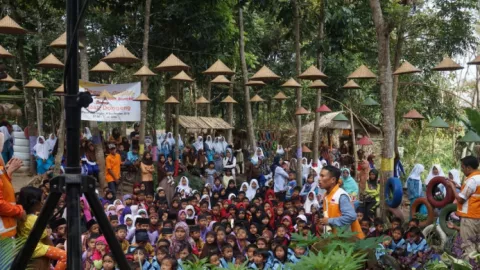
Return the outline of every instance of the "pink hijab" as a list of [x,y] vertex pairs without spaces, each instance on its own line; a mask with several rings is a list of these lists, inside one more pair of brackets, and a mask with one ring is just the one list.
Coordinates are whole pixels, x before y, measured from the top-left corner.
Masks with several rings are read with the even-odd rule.
[[84,206],[83,211],[86,221],[87,222],[91,220],[92,218],[92,217],[89,205],[85,197],[83,195],[81,198],[80,196],[80,201],[84,203]]

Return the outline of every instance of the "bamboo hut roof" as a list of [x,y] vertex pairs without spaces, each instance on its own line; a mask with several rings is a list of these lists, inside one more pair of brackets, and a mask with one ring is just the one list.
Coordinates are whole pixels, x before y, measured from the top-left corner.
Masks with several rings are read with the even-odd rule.
[[177,104],[181,103],[173,96],[171,96],[163,103],[168,104]]
[[363,65],[362,65],[358,68],[346,78],[350,79],[375,79],[376,77],[376,76],[367,66]]
[[316,67],[313,65],[312,65],[300,75],[297,77],[301,79],[315,80],[320,79],[324,79],[328,77]]
[[[67,36],[66,38],[67,33],[65,32],[64,32],[56,39],[52,42],[50,43],[50,47],[62,49],[66,49],[67,47]],[[78,47],[80,48],[84,48],[84,46],[80,41]]]
[[263,102],[266,100],[262,99],[258,94],[254,96],[250,99],[250,102]]
[[21,90],[16,86],[14,85],[7,90],[10,92],[21,92]]
[[0,58],[13,58],[15,57],[2,46],[0,44]]
[[327,112],[332,112],[332,110],[326,105],[324,104],[322,105],[316,109],[316,112],[324,113]]
[[7,74],[7,77],[3,79],[0,79],[0,82],[12,83],[16,83],[16,80],[11,77],[11,76]]
[[281,87],[288,88],[301,88],[301,86],[297,81],[292,78],[291,78],[283,84],[282,83]]
[[319,79],[317,80],[316,80],[311,84],[310,84],[309,88],[313,89],[326,88],[328,87],[324,82]]
[[209,75],[214,75],[212,76],[219,75],[232,75],[235,73],[219,59],[215,62],[215,63],[202,73]]
[[102,61],[100,61],[97,65],[90,70],[90,72],[102,73],[113,73],[115,72],[113,68],[112,68],[106,63]]
[[208,104],[211,102],[209,101],[204,97],[202,96],[196,100],[195,103],[196,104]]
[[53,94],[56,95],[61,95],[65,93],[65,91],[64,84],[61,84],[58,88],[54,90]]
[[41,89],[45,89],[45,86],[35,79],[32,80],[25,85],[24,88],[28,88]]
[[216,84],[229,85],[231,84],[231,81],[227,79],[224,75],[218,75],[218,76],[214,78],[211,82],[212,84]]
[[184,71],[189,69],[190,67],[182,61],[172,53],[162,62],[156,67],[155,66],[154,70],[159,71],[166,71],[164,72],[173,71]]
[[[198,130],[203,129],[207,129],[226,130],[233,129],[233,127],[221,118],[211,117],[200,117],[188,116],[180,115],[178,121],[179,119],[179,125],[187,129]],[[177,116],[173,115],[174,119]]]
[[134,55],[123,45],[118,45],[112,52],[101,60],[107,63],[135,63],[140,61],[141,60]]
[[187,82],[192,82],[194,81],[189,75],[185,73],[185,71],[181,70],[183,71],[181,71],[170,80],[178,81]]
[[39,62],[37,65],[38,66],[42,68],[55,68],[62,69],[64,68],[64,64],[57,58],[52,54],[49,54],[49,55]]
[[311,113],[303,107],[300,107],[296,110],[295,115],[307,115]]
[[139,96],[134,99],[134,101],[142,101],[140,102],[147,101],[151,101],[151,100],[148,96],[143,93],[142,92]]
[[261,69],[250,78],[252,80],[256,80],[267,81],[279,79],[280,77],[271,70],[266,66],[264,65]]
[[414,73],[418,73],[422,71],[421,70],[417,68],[407,61],[403,61],[405,62],[392,74],[397,75]]
[[278,100],[286,100],[288,97],[281,91],[277,93],[273,98],[273,99]]
[[22,27],[9,16],[8,15],[6,16],[0,20],[0,33],[5,34],[11,34],[22,35],[27,33],[28,31]]
[[142,66],[137,72],[133,74],[135,76],[142,77],[155,76],[156,74],[150,70],[147,66]]
[[439,71],[453,71],[463,69],[463,66],[460,65],[454,61],[450,58],[449,57],[445,57],[438,65],[433,68],[432,69],[432,70]]
[[237,101],[232,98],[232,97],[228,95],[226,98],[221,101],[221,103],[238,103]]
[[403,118],[408,119],[424,119],[424,115],[423,117],[417,110],[413,109],[411,110],[403,116]]
[[354,80],[350,80],[342,87],[345,89],[361,89],[361,88]]

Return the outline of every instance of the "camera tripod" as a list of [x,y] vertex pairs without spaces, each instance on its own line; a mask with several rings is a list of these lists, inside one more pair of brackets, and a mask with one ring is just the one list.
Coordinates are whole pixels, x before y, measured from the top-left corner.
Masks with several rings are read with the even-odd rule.
[[67,36],[67,54],[64,75],[65,95],[65,115],[67,151],[65,174],[52,179],[50,183],[51,191],[25,244],[20,252],[16,257],[12,265],[12,270],[21,270],[25,269],[55,208],[63,192],[67,195],[66,203],[67,213],[67,266],[69,270],[82,270],[82,254],[80,220],[80,205],[79,200],[82,192],[84,194],[115,258],[118,266],[122,270],[128,270],[129,268],[127,260],[99,201],[95,192],[95,178],[81,175],[80,160],[80,135],[81,107],[87,107],[93,100],[88,92],[79,93],[78,62],[78,29],[89,0],[84,0],[79,14],[79,0],[67,0],[66,8]]

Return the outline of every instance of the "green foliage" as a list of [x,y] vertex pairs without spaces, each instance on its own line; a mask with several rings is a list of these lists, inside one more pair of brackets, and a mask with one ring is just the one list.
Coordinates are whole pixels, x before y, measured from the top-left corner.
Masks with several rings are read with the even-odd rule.
[[466,107],[465,112],[468,119],[469,120],[465,120],[464,123],[468,128],[473,130],[474,131],[478,134],[480,134],[480,113],[478,110],[471,108],[467,108]]
[[234,270],[246,270],[248,269],[247,264],[248,261],[244,262],[243,264],[239,265],[238,266],[232,263],[228,263],[227,266],[227,268],[222,267],[218,267],[214,269],[217,270],[223,269]]
[[20,238],[1,238],[0,241],[0,264],[3,270],[4,269],[10,269],[11,264],[12,264],[15,257],[20,251],[23,247],[25,243],[26,239]]
[[330,250],[329,252],[325,253],[320,252],[316,254],[312,252],[307,256],[302,257],[302,260],[295,264],[290,264],[290,263],[286,265],[287,269],[296,269],[313,270],[320,269],[343,270],[355,270],[362,269],[363,264],[365,261],[365,254],[361,255],[355,252],[353,246],[350,246],[348,249],[339,251],[335,250]]
[[207,261],[208,261],[208,256],[207,258],[199,259],[194,255],[195,260],[189,261],[183,261],[181,265],[182,269],[187,270],[204,270],[209,269],[210,265],[211,266]]

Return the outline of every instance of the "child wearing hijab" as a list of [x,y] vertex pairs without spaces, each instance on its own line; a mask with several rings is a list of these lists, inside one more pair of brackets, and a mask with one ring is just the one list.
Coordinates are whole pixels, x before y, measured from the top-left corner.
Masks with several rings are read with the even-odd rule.
[[45,142],[45,138],[42,136],[37,137],[37,142],[33,149],[34,151],[34,155],[36,159],[37,167],[37,174],[42,175],[46,173],[50,168],[53,164],[53,159],[51,155],[51,150],[52,150],[49,145]]
[[189,185],[189,181],[187,177],[183,176],[180,180],[175,192],[182,194],[181,198],[186,198],[191,195],[192,191],[191,187]]
[[312,206],[316,207],[318,210],[319,206],[319,203],[317,199],[316,195],[314,191],[310,191],[308,194],[307,198],[305,201],[304,205],[305,213],[308,214],[312,214]]
[[[306,181],[302,188],[301,192],[300,190],[300,195],[305,201],[306,196],[312,191],[316,194],[314,195],[318,195],[319,190],[318,186],[318,182],[314,181],[314,176],[313,174],[309,174],[306,178]],[[290,180],[288,184],[290,185]]]
[[[415,164],[415,165],[407,180],[406,185],[407,187],[408,197],[410,201],[410,207],[412,206],[414,201],[418,198],[422,197],[423,195],[423,190],[421,178],[421,175],[424,170],[424,166],[420,164]],[[425,214],[427,213],[426,207],[422,205],[420,208],[420,213]]]
[[341,171],[342,175],[341,176],[342,183],[341,186],[349,195],[354,203],[355,208],[358,206],[359,202],[357,201],[357,197],[359,192],[359,188],[357,182],[351,177],[350,170],[347,168],[343,168]]
[[153,175],[154,169],[152,155],[148,152],[144,152],[142,160],[140,164],[141,173],[142,177],[142,182],[145,186],[145,193],[148,195],[153,195],[154,191],[153,182]]

